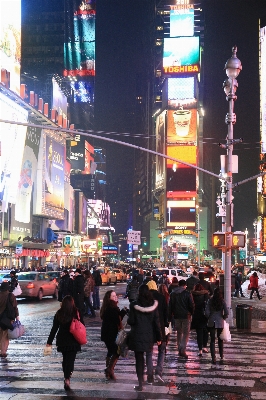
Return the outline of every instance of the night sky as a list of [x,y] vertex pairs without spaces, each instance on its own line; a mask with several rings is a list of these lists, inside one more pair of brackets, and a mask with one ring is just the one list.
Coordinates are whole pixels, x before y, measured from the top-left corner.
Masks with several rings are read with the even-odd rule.
[[[204,82],[204,108],[205,112],[204,125],[204,157],[213,172],[220,174],[220,162],[219,155],[226,152],[217,146],[218,142],[225,143],[227,128],[225,121],[228,105],[222,86],[226,76],[223,66],[232,54],[232,48],[235,44],[238,49],[237,56],[241,60],[243,69],[238,78],[237,100],[235,104],[236,122],[234,129],[234,138],[244,137],[244,144],[234,145],[234,153],[239,155],[239,173],[234,175],[233,180],[237,182],[254,175],[258,173],[260,145],[259,72],[259,34],[258,19],[266,15],[266,0],[203,0],[202,5],[205,22],[205,42],[203,58]],[[145,55],[141,40],[147,19],[145,8],[146,0],[129,1],[125,0],[103,0],[97,3],[96,58],[97,79],[96,84],[95,114],[96,128],[109,131],[137,133],[134,122],[136,83]],[[108,152],[108,174],[110,178],[123,182],[122,187],[126,194],[124,197],[125,205],[130,198],[132,190],[133,164],[136,155],[133,151],[114,145],[106,145]],[[235,219],[234,230],[243,230],[247,228],[253,237],[253,222],[257,215],[256,198],[256,179],[251,182],[238,187],[234,193],[234,215]],[[126,137],[119,135],[117,139],[127,141]],[[107,199],[111,205],[113,199]]]

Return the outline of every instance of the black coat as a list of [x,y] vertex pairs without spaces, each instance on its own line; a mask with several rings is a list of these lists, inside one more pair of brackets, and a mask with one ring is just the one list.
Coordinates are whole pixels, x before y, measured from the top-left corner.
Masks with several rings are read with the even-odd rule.
[[57,349],[59,352],[70,351],[81,351],[81,347],[74,337],[69,331],[71,322],[70,322],[66,324],[60,324],[57,317],[57,312],[54,317],[53,324],[50,334],[47,341],[47,344],[52,345],[55,336],[56,334],[56,343]]
[[76,276],[73,282],[73,297],[77,308],[82,311],[84,307],[84,279],[82,275],[80,274]]
[[158,302],[159,301],[155,300],[153,305],[149,307],[143,307],[139,305],[137,301],[130,304],[130,309],[128,321],[128,324],[131,325],[131,330],[129,336],[129,349],[138,352],[147,352],[152,351],[154,343],[157,341],[162,341],[162,337],[157,306],[158,308]]
[[73,295],[73,281],[69,274],[64,274],[60,279],[58,287],[58,301],[60,301],[61,302],[66,295]]
[[101,337],[101,341],[106,342],[115,342],[118,332],[121,328],[121,322],[126,313],[126,310],[120,310],[119,307],[114,304],[114,305],[107,308],[104,313],[102,318]]
[[167,327],[169,326],[168,319],[168,305],[167,305],[165,297],[160,293],[156,290],[150,290],[153,296],[154,300],[157,300],[158,302],[158,308],[159,318],[162,336],[162,340],[165,341],[166,341],[165,331],[165,327]]
[[193,298],[190,292],[185,289],[181,286],[180,285],[177,289],[170,294],[169,309],[169,321],[171,321],[173,315],[175,319],[187,319],[191,317],[193,315],[195,306],[194,303]]
[[209,294],[208,290],[202,290],[200,291],[192,291],[192,294],[195,305],[195,309],[193,314],[192,319],[191,329],[198,329],[207,326],[207,318],[205,315],[205,309],[207,302],[209,299]]

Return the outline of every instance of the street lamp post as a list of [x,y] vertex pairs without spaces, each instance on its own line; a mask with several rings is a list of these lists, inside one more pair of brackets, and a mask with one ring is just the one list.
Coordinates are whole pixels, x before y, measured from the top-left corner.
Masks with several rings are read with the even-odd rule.
[[118,267],[120,264],[120,254],[121,244],[118,244]]
[[245,262],[247,265],[248,261],[248,232],[247,227],[244,233],[245,233]]
[[225,122],[228,126],[228,131],[226,145],[222,145],[220,146],[227,149],[226,175],[226,214],[225,221],[226,243],[226,254],[224,258],[225,265],[223,267],[225,276],[224,277],[224,295],[229,313],[229,324],[233,326],[233,315],[231,305],[231,263],[232,241],[233,209],[232,181],[233,165],[233,147],[234,143],[242,142],[242,138],[238,140],[233,138],[233,126],[236,121],[236,116],[234,112],[234,103],[237,98],[236,92],[238,84],[236,79],[242,69],[241,61],[236,57],[237,48],[235,45],[232,49],[232,57],[228,59],[225,65],[225,68],[228,79],[224,81],[223,86],[229,106],[229,111],[226,116]]

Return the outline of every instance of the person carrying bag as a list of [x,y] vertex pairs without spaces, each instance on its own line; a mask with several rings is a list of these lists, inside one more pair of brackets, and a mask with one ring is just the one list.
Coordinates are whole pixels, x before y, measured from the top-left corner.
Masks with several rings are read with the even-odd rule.
[[7,357],[7,351],[9,344],[8,329],[12,330],[13,326],[12,324],[15,319],[18,321],[19,319],[19,315],[16,298],[13,294],[9,292],[10,286],[8,282],[2,282],[0,289],[0,344],[1,352],[0,357]]

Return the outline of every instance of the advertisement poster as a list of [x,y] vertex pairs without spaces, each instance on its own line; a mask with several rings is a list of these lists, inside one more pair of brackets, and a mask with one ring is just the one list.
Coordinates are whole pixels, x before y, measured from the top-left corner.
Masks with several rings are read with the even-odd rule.
[[[165,117],[166,113],[164,112],[157,117],[156,126],[156,152],[161,154],[165,154]],[[155,185],[156,189],[163,187],[164,183],[165,167],[165,158],[156,155],[156,175],[155,180],[156,178]]]
[[168,110],[167,121],[167,144],[184,144],[186,143],[192,145],[196,145],[197,135],[197,109],[188,109],[181,107],[176,110]]
[[70,156],[71,168],[71,169],[76,170],[83,171],[85,168],[85,137],[81,135],[77,134],[74,139],[75,140],[71,140]]
[[194,9],[174,9],[170,10],[170,36],[172,37],[185,36],[193,36],[194,34]]
[[164,73],[172,75],[188,73],[199,73],[199,55],[200,57],[199,49],[199,37],[193,37],[189,37],[167,38],[164,39],[163,62],[163,69]]
[[0,70],[5,69],[10,73],[10,89],[20,95],[20,79],[21,57],[21,0],[0,0]]
[[[3,211],[6,211],[8,203],[16,204],[16,200],[18,184],[20,178],[21,168],[25,142],[27,127],[22,125],[18,125],[5,123],[0,123],[0,139],[1,145],[0,168],[0,172],[1,176],[0,181],[0,199],[3,203]],[[28,112],[23,108],[2,94],[0,92],[0,118],[6,120],[22,122],[27,122],[28,118]]]

